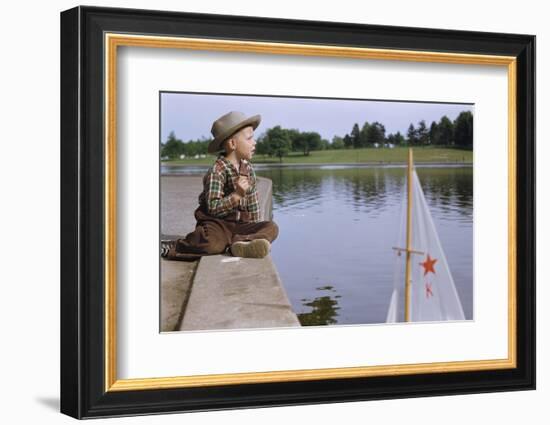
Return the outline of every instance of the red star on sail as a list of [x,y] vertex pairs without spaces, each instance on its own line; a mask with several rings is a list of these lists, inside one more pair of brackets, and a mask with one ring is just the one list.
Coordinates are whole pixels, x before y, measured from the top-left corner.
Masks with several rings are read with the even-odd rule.
[[424,262],[419,264],[424,267],[424,276],[431,272],[435,274],[434,265],[437,261],[437,259],[432,259],[428,253],[426,261]]

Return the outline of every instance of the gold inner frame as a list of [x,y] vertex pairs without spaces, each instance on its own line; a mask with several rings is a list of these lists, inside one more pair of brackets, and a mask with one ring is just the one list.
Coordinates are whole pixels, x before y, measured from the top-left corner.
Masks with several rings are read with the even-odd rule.
[[[105,376],[105,391],[123,391],[278,382],[363,377],[492,370],[515,368],[517,364],[516,341],[517,336],[516,307],[516,255],[517,251],[516,218],[516,61],[516,57],[362,48],[225,40],[148,36],[106,33],[104,41],[105,51],[105,209]],[[116,364],[117,360],[116,289],[116,268],[117,264],[116,245],[116,210],[117,206],[116,184],[116,134],[117,112],[116,108],[117,86],[117,50],[119,46],[240,52],[367,59],[478,65],[490,65],[507,67],[508,77],[508,357],[504,359],[354,367],[244,373],[167,377],[163,378],[117,379]]]

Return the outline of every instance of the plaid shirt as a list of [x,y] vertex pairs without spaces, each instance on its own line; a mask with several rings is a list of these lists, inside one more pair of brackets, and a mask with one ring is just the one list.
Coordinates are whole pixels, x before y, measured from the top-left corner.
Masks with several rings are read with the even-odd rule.
[[240,165],[240,174],[249,176],[251,186],[244,197],[235,202],[230,196],[236,189],[236,183],[239,177],[239,173],[233,164],[221,154],[203,179],[203,191],[199,197],[199,202],[208,214],[217,218],[224,218],[234,212],[237,220],[257,222],[260,221],[260,210],[256,182],[256,176],[252,166],[249,162],[241,160]]

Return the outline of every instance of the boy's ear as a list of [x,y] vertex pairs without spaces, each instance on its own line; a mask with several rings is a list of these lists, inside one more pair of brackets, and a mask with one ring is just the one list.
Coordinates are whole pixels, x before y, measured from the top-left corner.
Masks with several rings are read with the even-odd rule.
[[233,137],[231,137],[227,139],[226,140],[224,143],[224,147],[226,152],[233,151],[235,148],[235,142]]

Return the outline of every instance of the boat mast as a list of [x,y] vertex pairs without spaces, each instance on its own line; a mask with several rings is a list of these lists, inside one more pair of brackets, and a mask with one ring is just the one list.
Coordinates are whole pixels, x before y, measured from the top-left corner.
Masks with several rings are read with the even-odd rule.
[[406,260],[405,283],[405,322],[410,322],[410,303],[411,281],[411,261],[412,249],[411,245],[412,235],[412,195],[413,159],[413,155],[412,148],[409,148],[408,155],[407,191],[407,216],[406,239]]

